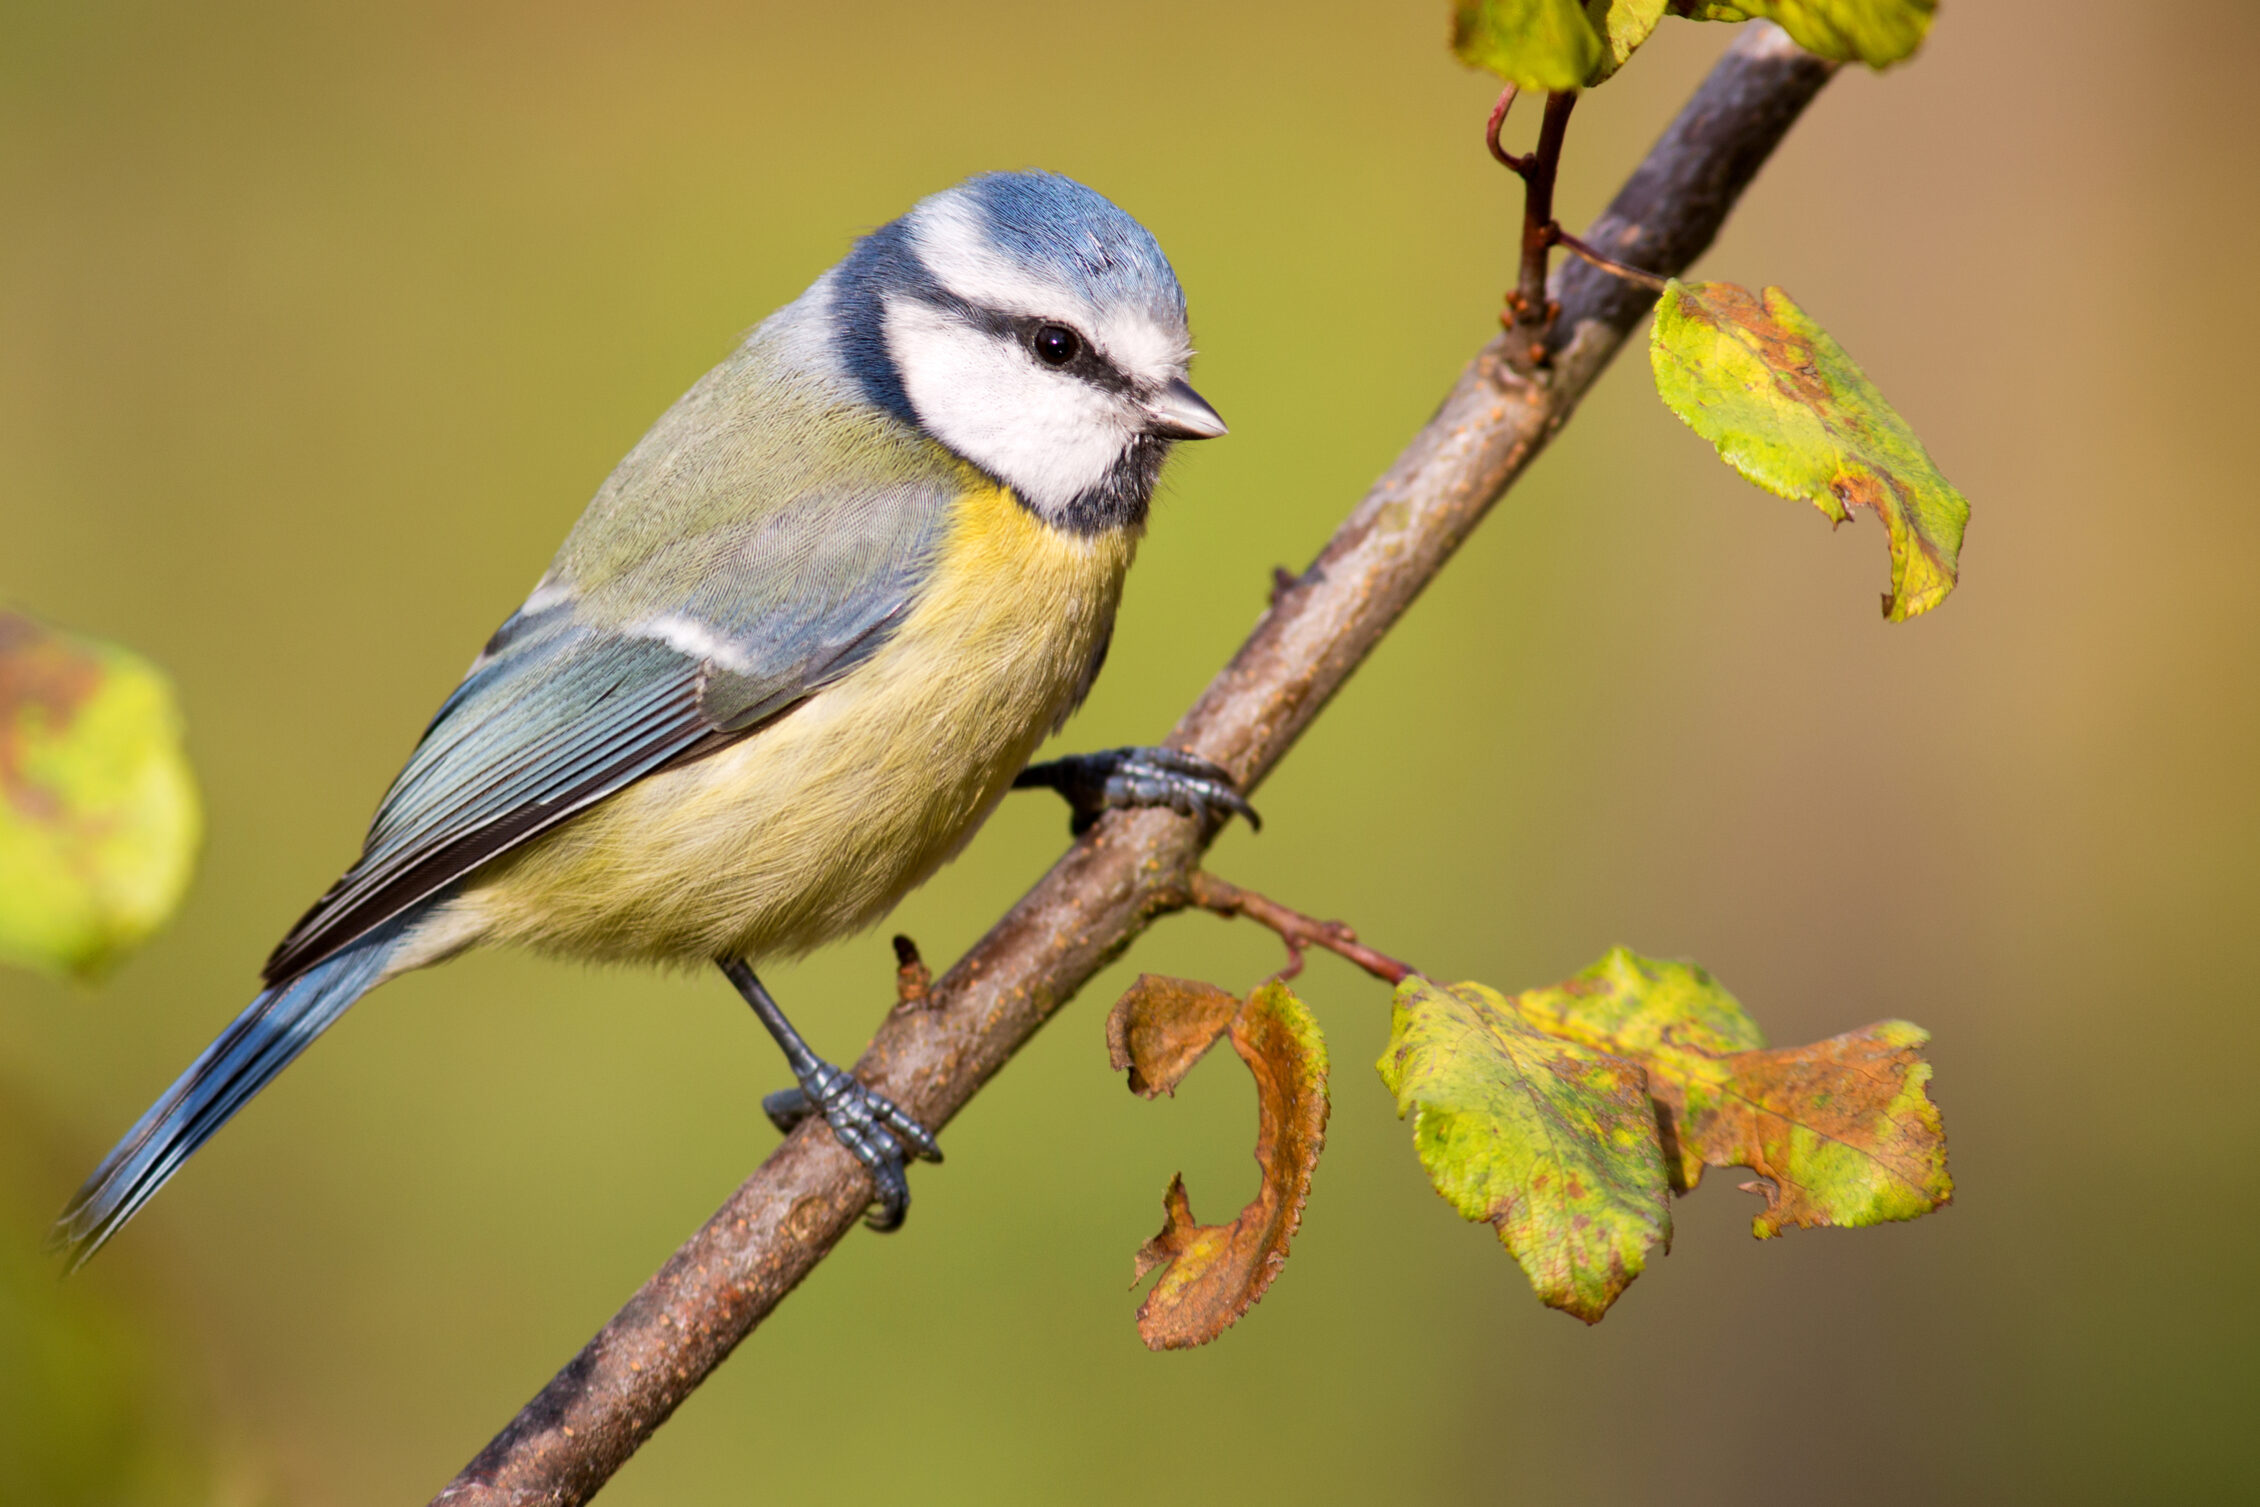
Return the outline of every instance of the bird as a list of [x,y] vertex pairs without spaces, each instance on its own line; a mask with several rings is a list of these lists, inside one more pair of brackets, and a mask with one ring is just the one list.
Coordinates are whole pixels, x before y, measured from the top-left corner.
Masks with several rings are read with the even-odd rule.
[[1153,234],[1103,195],[1066,176],[1033,170],[983,173],[931,195],[874,232],[752,332],[666,411],[603,482],[531,593],[487,640],[381,800],[359,857],[273,949],[255,998],[115,1146],[58,1217],[50,1239],[75,1268],[113,1237],[211,1136],[367,991],[478,946],[515,945],[570,959],[721,969],[781,1048],[795,1083],[763,1100],[781,1130],[818,1115],[871,1174],[873,1228],[898,1228],[908,1209],[906,1158],[941,1159],[926,1127],[811,1049],[754,971],[872,925],[962,848],[1010,788],[1052,788],[1068,799],[1077,832],[1114,807],[1165,806],[1200,820],[1257,819],[1225,770],[1181,750],[1142,746],[1029,763],[1093,688],[1162,467],[1176,443],[1225,435],[1226,423],[1186,380],[1192,353],[1183,287]]

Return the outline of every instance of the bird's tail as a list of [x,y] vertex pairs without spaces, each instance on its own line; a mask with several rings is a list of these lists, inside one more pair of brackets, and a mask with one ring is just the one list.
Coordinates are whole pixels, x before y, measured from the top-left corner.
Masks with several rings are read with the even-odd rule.
[[141,1118],[72,1198],[49,1233],[49,1247],[67,1253],[72,1270],[86,1261],[142,1208],[195,1151],[384,975],[384,965],[407,931],[407,917],[381,927],[282,986],[262,992]]

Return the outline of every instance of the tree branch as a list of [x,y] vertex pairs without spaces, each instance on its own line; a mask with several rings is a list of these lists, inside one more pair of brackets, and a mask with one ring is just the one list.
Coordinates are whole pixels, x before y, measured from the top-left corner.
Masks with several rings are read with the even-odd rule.
[[[1653,302],[1653,293],[1582,264],[1567,262],[1551,289],[1563,311],[1551,330],[1551,366],[1525,378],[1506,361],[1507,337],[1495,338],[1468,366],[1439,411],[1340,527],[1312,567],[1277,589],[1270,611],[1173,732],[1170,742],[1228,767],[1248,790],[1258,784],[1565,420]],[[872,1193],[866,1174],[817,1121],[788,1136],[719,1210],[435,1500],[446,1504],[584,1503],[858,1221]],[[945,1124],[1046,1020],[1161,915],[1191,904],[1190,879],[1216,830],[1163,810],[1113,812],[1087,833],[923,999],[905,998],[890,1012],[855,1073],[933,1128]],[[1803,53],[1770,26],[1750,25],[1585,238],[1631,264],[1677,273],[1706,248],[1736,199],[1833,68]]]

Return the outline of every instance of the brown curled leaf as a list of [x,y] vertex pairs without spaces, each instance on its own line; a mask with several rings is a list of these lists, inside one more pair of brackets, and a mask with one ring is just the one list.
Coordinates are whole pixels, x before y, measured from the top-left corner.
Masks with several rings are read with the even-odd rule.
[[1242,1006],[1239,998],[1211,984],[1161,975],[1141,974],[1110,1011],[1106,1023],[1110,1062],[1116,1071],[1129,1070],[1129,1089],[1148,1100],[1165,1091],[1173,1094],[1178,1083],[1225,1032]]
[[1258,1194],[1229,1225],[1199,1225],[1194,1220],[1180,1175],[1165,1194],[1165,1226],[1135,1254],[1136,1277],[1141,1278],[1158,1266],[1166,1268],[1138,1311],[1139,1334],[1151,1350],[1189,1348],[1215,1339],[1261,1297],[1286,1259],[1288,1245],[1296,1232],[1322,1145],[1329,1107],[1327,1054],[1316,1020],[1285,985],[1274,980],[1256,990],[1229,1021],[1229,1038],[1255,1079],[1260,1125],[1254,1154],[1262,1174]]

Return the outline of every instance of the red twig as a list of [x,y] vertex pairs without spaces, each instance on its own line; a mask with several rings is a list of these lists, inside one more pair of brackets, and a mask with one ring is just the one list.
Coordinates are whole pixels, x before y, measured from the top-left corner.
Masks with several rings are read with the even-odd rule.
[[1289,953],[1289,963],[1273,977],[1283,981],[1297,976],[1302,971],[1305,947],[1314,946],[1337,954],[1392,986],[1420,970],[1359,943],[1354,931],[1342,922],[1317,920],[1252,891],[1244,890],[1201,870],[1195,870],[1188,881],[1187,892],[1194,905],[1224,917],[1245,917],[1278,933]]
[[1486,144],[1491,155],[1504,166],[1527,179],[1534,159],[1527,155],[1520,156],[1507,152],[1501,145],[1500,136],[1506,118],[1519,93],[1518,86],[1508,84],[1490,113],[1486,129]]

